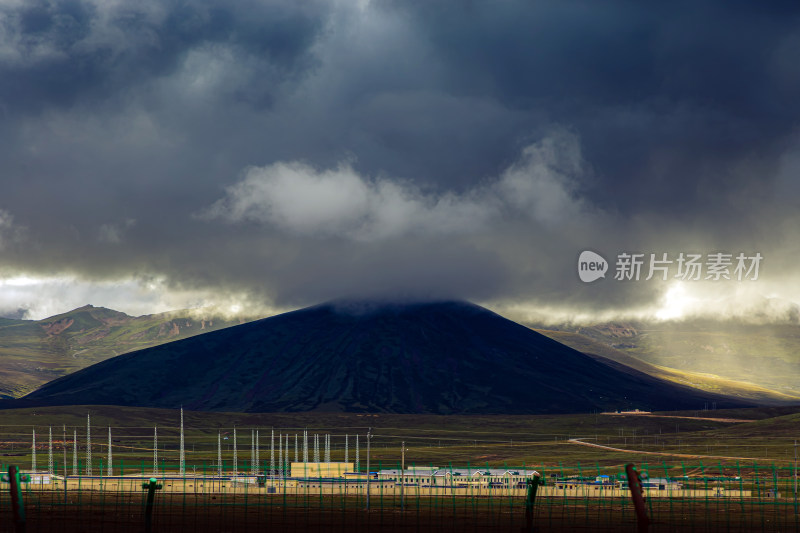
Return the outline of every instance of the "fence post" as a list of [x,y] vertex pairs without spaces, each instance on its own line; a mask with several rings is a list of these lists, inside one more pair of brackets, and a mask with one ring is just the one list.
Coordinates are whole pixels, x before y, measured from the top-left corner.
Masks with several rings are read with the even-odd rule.
[[640,476],[632,463],[628,463],[625,468],[630,492],[637,518],[637,529],[638,533],[647,533],[649,529],[650,521],[647,515],[643,493],[643,489]]
[[535,474],[532,478],[527,480],[527,496],[525,506],[526,527],[522,528],[521,533],[533,533],[535,530],[533,524],[533,514],[534,506],[539,484],[540,484],[540,477]]
[[152,516],[155,491],[161,489],[162,485],[157,483],[157,478],[150,478],[148,483],[142,483],[142,488],[148,490],[145,513],[145,533],[150,533],[152,530]]
[[10,465],[8,469],[9,474],[2,476],[2,481],[10,483],[10,491],[15,533],[25,533],[26,529],[26,521],[24,505],[21,489],[21,482],[30,482],[30,476],[20,473],[17,465]]
[[794,490],[794,510],[796,517],[796,524],[797,526],[798,504],[798,465],[797,467],[798,457],[797,448],[798,446],[796,438],[794,441],[794,459],[793,468]]

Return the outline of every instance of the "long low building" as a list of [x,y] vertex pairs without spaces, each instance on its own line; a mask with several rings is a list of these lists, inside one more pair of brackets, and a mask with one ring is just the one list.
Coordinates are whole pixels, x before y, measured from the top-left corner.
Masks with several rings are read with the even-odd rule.
[[459,486],[480,485],[487,486],[520,487],[525,486],[530,478],[541,475],[536,470],[518,469],[474,468],[450,467],[446,468],[432,467],[413,467],[403,471],[399,469],[389,469],[377,471],[377,478],[382,481],[392,481],[398,484],[422,486]]
[[[156,476],[164,492],[203,494],[245,494],[252,493],[301,495],[305,494],[356,495],[369,493],[378,496],[399,496],[403,491],[406,495],[438,497],[445,495],[477,497],[485,496],[525,498],[527,491],[525,481],[536,474],[535,470],[411,468],[403,472],[399,470],[382,470],[371,475],[369,484],[366,475],[351,477],[349,473],[342,477],[284,477],[260,475],[217,476],[187,475]],[[151,476],[139,474],[124,476],[70,476],[65,479],[61,476],[37,473],[24,486],[25,490],[48,491],[100,491],[142,493],[142,484]],[[549,479],[539,488],[538,497],[601,498],[630,499],[630,492],[621,481],[599,476],[595,481],[583,479]],[[712,486],[687,487],[677,481],[653,477],[652,483],[644,487],[646,498],[753,498],[752,490],[740,488],[739,483],[719,481]],[[773,490],[756,493],[758,498],[780,498]],[[0,491],[8,491],[9,483],[0,481]]]

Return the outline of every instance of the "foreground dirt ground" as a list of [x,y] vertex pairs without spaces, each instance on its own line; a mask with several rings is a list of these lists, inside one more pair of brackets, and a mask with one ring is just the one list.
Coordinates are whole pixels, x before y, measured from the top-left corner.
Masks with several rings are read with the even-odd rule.
[[[454,498],[440,499],[407,499],[402,505],[399,498],[372,498],[370,511],[366,511],[363,498],[322,498],[318,496],[269,498],[238,496],[187,495],[166,493],[158,495],[153,511],[152,532],[231,532],[242,531],[351,532],[370,531],[443,533],[505,531],[519,533],[527,526],[523,500]],[[769,505],[710,500],[692,501],[653,501],[648,504],[652,532],[683,531],[721,532],[758,531],[799,531],[800,527],[793,502],[782,501]],[[145,509],[142,495],[123,495],[86,492],[72,496],[66,504],[52,492],[29,497],[26,502],[27,532],[109,532],[144,531]],[[534,525],[541,531],[594,531],[601,532],[636,531],[635,517],[628,500],[589,501],[582,499],[542,498],[537,501],[534,516]],[[0,533],[14,532],[10,502],[5,494],[0,503]]]

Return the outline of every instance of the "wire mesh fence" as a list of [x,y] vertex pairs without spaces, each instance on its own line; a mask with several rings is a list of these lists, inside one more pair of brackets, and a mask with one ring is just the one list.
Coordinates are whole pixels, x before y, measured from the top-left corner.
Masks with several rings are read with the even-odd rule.
[[[636,531],[636,519],[623,470],[618,467],[547,465],[498,466],[482,465],[409,465],[377,463],[355,470],[353,463],[275,462],[268,458],[254,464],[248,460],[197,465],[159,462],[156,474],[150,462],[116,462],[111,475],[72,475],[69,463],[66,476],[43,471],[29,472],[30,480],[22,485],[28,532],[119,531],[144,531],[146,508],[146,482],[153,476],[161,487],[154,496],[152,531],[373,531],[525,531],[526,480],[537,474],[542,481],[534,503],[534,524],[539,530]],[[642,475],[651,531],[800,531],[795,469],[776,465],[655,464],[641,463],[638,468]],[[8,482],[0,483],[0,531],[14,531]],[[95,466],[95,473],[109,472],[102,458]],[[53,460],[52,472],[63,471],[65,465]],[[86,465],[79,461],[78,470],[85,473]]]

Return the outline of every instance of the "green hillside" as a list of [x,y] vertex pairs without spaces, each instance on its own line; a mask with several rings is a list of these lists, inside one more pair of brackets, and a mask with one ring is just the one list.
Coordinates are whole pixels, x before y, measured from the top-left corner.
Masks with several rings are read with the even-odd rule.
[[0,319],[0,397],[19,397],[56,378],[114,356],[242,323],[244,319],[227,319],[211,316],[201,317],[191,310],[134,317],[109,309],[87,305],[69,312],[36,321]]

